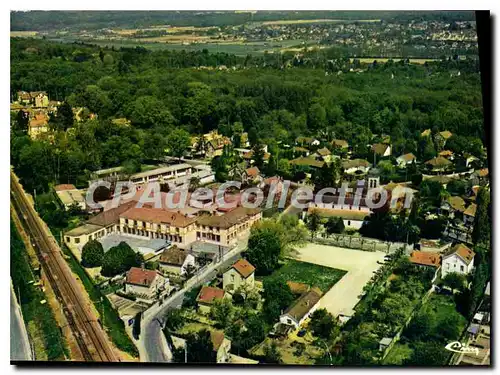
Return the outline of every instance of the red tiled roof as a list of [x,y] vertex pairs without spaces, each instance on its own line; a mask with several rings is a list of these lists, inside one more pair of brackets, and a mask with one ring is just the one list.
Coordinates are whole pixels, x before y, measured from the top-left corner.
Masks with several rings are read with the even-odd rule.
[[136,267],[132,267],[126,274],[126,283],[143,286],[150,286],[156,277],[158,272],[152,270],[148,270]]
[[227,229],[239,223],[243,222],[252,216],[257,214],[262,211],[258,208],[246,208],[242,206],[235,208],[223,215],[200,216],[197,220],[197,224],[203,226],[210,226],[219,228],[223,229]]
[[452,249],[450,253],[445,256],[446,257],[450,256],[451,255],[456,254],[461,258],[468,264],[472,261],[475,255],[475,252],[463,244],[456,244]]
[[143,208],[133,207],[121,214],[120,217],[135,220],[155,223],[159,224],[164,223],[177,227],[185,227],[195,222],[197,220],[194,218],[189,218],[181,213],[159,209],[142,207]]
[[57,191],[74,190],[76,190],[76,187],[72,184],[62,184],[54,186],[54,190]]
[[222,299],[224,296],[224,290],[218,288],[207,286],[203,286],[197,298],[197,301],[209,304],[213,303],[215,299]]
[[255,270],[255,267],[245,259],[240,259],[231,267],[233,268],[244,278],[246,278],[252,274]]
[[441,258],[439,253],[429,252],[418,251],[414,251],[411,253],[410,260],[412,263],[422,265],[435,267],[439,267],[441,263]]

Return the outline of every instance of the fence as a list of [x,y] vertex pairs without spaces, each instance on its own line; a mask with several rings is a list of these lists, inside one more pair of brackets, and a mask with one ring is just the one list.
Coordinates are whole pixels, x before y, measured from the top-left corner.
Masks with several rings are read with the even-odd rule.
[[394,252],[398,249],[406,246],[406,244],[397,242],[386,242],[378,240],[339,234],[340,235],[333,235],[329,237],[314,238],[313,242],[325,245],[336,246],[346,248],[372,252],[377,251],[381,251],[389,254]]

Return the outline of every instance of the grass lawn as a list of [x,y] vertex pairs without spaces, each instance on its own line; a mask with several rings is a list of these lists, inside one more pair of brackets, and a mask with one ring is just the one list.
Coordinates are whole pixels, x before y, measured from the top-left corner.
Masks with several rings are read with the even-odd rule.
[[346,271],[305,262],[289,259],[288,259],[284,265],[267,277],[272,278],[284,277],[287,281],[291,281],[303,283],[310,285],[311,287],[315,286],[320,288],[324,294],[326,292],[335,284],[347,273]]
[[402,365],[404,360],[410,357],[414,350],[410,348],[408,344],[402,344],[398,342],[395,344],[386,357],[383,362],[384,365]]
[[[437,315],[437,319],[440,320],[449,315],[456,312],[456,306],[454,301],[453,296],[449,295],[436,294],[432,294],[426,304],[427,308],[431,308],[435,311]],[[467,324],[467,319],[460,314],[461,320],[460,318],[459,324],[460,332],[462,332]]]

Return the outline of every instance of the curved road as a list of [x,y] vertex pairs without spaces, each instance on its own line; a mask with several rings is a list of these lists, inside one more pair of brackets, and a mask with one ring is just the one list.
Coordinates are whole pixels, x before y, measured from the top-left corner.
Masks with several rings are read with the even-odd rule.
[[215,278],[218,269],[223,269],[227,268],[231,265],[240,257],[240,253],[246,248],[247,242],[247,238],[240,240],[237,247],[224,256],[223,261],[212,265],[199,275],[193,277],[185,288],[175,293],[160,306],[155,305],[145,312],[142,322],[140,339],[136,343],[139,349],[141,362],[170,362],[171,358],[171,354],[163,334],[160,322],[168,310],[181,307],[186,292]]

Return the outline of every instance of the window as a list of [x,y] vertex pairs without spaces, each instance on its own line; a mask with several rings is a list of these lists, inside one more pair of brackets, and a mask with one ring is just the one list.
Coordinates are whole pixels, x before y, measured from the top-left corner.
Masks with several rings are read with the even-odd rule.
[[290,326],[292,323],[291,319],[287,318],[287,322]]
[[231,276],[231,281],[234,282],[235,280],[235,276],[233,273]]
[[70,242],[70,237],[66,237],[66,242]]
[[462,271],[464,271],[464,267],[462,264],[460,267],[460,271],[464,272]]
[[75,242],[76,244],[80,243],[80,238],[75,238]]

